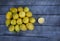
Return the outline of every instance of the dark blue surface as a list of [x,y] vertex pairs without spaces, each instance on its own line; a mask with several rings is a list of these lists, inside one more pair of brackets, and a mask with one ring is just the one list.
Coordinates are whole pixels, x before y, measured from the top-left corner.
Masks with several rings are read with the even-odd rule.
[[[0,0],[0,41],[60,41],[60,0]],[[45,19],[45,23],[41,25],[37,22],[35,24],[35,29],[33,31],[29,31],[23,32],[22,31],[19,33],[13,33],[9,32],[6,26],[5,25],[5,16],[6,12],[10,9],[8,8],[15,7],[19,7],[20,6],[24,6],[22,7],[28,6],[32,12],[33,13],[33,17],[37,18],[36,19],[36,22],[39,17],[44,17]]]
[[[29,4],[28,8],[29,7],[33,14],[45,14],[49,15],[54,14],[58,14],[59,16],[60,12],[60,8],[59,10],[60,6],[30,6]],[[19,5],[3,5],[1,6],[0,7],[1,7],[1,11],[0,14],[4,14],[10,9],[8,8],[15,7],[19,7]],[[24,4],[23,7],[25,6]],[[58,8],[57,9],[57,7],[58,7]]]

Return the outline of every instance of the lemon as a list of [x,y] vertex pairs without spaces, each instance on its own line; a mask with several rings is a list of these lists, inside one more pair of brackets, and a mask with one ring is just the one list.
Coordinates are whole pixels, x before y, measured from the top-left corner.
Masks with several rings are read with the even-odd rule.
[[10,11],[13,13],[17,12],[17,8],[13,7],[9,9],[11,10]]
[[15,25],[15,31],[18,32],[20,31],[19,25]]
[[32,12],[28,11],[30,12],[26,12],[26,16],[28,17],[32,17]]
[[23,11],[19,13],[19,17],[22,18],[26,17],[25,16],[25,11],[24,13]]
[[26,24],[22,24],[21,23],[20,28],[22,31],[26,31],[27,29],[25,25]]
[[11,21],[12,20],[7,19],[6,22],[6,26],[8,27],[10,25]]
[[12,13],[11,12],[7,12],[6,15],[6,19],[11,19],[12,17]]
[[[21,31],[34,30],[34,26],[33,23],[35,23],[36,22],[36,19],[34,17],[32,17],[32,12],[31,11],[30,12],[28,7],[24,7],[24,8],[22,7],[15,8],[15,7],[10,8],[10,11],[9,11],[6,13],[6,22],[5,22],[7,27],[10,27],[8,28],[9,31],[12,32],[16,31],[16,32],[20,32],[20,29]],[[42,19],[38,19],[39,20],[39,23],[42,23],[42,21],[41,21]],[[43,22],[45,22],[43,21]]]
[[12,19],[14,20],[11,20],[11,24],[14,25],[16,25],[16,20]]
[[13,17],[13,19],[18,19],[19,18],[18,14],[14,14]]
[[17,23],[18,25],[22,24],[22,19],[20,18],[17,19]]
[[28,6],[27,8],[26,6],[24,9],[24,12],[28,12],[29,10]]
[[25,23],[25,24],[29,22],[29,18],[28,17],[24,17],[23,19],[23,23]]
[[23,7],[18,7],[18,11],[20,12],[23,11]]
[[31,23],[27,23],[26,26],[28,30],[34,30],[34,25]]
[[35,18],[31,17],[30,19],[30,23],[35,23],[36,19],[35,21]]
[[12,25],[10,25],[9,30],[11,32],[15,31],[14,30],[14,26]]

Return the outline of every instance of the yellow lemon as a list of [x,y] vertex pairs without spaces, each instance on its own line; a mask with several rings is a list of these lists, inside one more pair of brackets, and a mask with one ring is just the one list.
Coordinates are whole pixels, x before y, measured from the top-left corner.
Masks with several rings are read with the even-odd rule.
[[24,17],[23,19],[23,23],[28,23],[29,22],[29,18],[28,17]]
[[20,28],[22,31],[26,31],[27,29],[25,25],[26,24],[22,24],[21,23]]
[[12,17],[12,13],[11,12],[7,12],[6,15],[6,19],[11,19]]
[[17,18],[17,23],[18,25],[22,24],[22,19],[20,17],[18,20]]
[[14,30],[14,26],[12,25],[10,25],[9,30],[11,32],[15,31]]
[[19,15],[20,18],[24,18],[25,16],[25,12],[20,12]]
[[30,19],[30,23],[35,23],[36,19],[35,21],[35,18],[31,17]]
[[19,25],[15,25],[15,31],[18,32],[20,31]]
[[19,18],[18,14],[13,14],[13,19],[18,19]]
[[10,25],[11,21],[12,20],[7,19],[6,22],[6,26],[8,27]]
[[29,10],[28,6],[27,8],[26,6],[24,9],[24,12],[28,12]]
[[27,23],[26,26],[28,30],[34,30],[34,25],[31,23]]
[[18,11],[20,12],[23,11],[23,7],[18,7]]
[[26,16],[28,17],[32,17],[32,12],[28,11],[30,12],[26,12]]
[[10,11],[14,13],[17,12],[17,8],[13,7],[9,9],[11,10]]
[[11,24],[14,25],[16,25],[16,20],[11,20]]

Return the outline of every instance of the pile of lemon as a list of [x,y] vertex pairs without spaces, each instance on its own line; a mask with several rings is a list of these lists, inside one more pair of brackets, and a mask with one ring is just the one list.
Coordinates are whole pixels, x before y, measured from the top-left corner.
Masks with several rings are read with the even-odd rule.
[[34,24],[36,20],[33,16],[32,18],[32,13],[29,9],[28,7],[19,7],[17,8],[14,7],[10,8],[10,9],[6,14],[6,26],[7,26],[9,31],[12,32],[16,31],[17,32],[30,30],[34,30],[34,25],[32,24]]

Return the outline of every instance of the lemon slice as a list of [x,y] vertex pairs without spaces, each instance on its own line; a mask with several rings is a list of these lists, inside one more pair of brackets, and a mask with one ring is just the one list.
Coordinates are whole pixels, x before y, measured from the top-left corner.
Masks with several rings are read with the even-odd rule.
[[38,23],[43,24],[45,21],[45,19],[43,18],[39,18],[38,21]]

